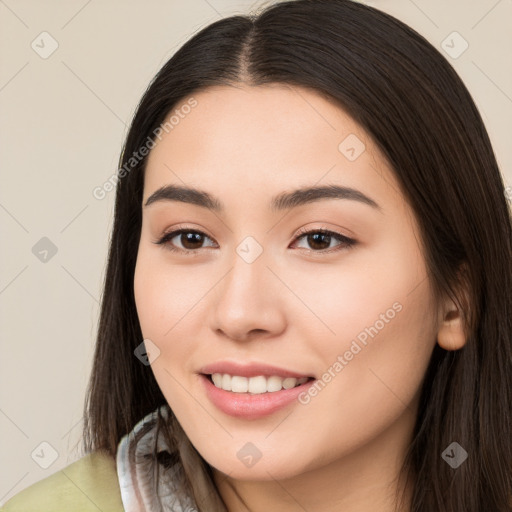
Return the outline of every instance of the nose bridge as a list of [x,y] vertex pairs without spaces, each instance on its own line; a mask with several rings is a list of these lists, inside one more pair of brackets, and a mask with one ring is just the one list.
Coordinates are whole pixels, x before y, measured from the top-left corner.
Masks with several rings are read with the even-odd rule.
[[[267,266],[273,266],[269,259],[270,251],[266,251],[263,246],[253,236],[246,236],[235,248],[233,255],[228,259],[229,271],[219,284],[215,297],[214,312],[214,329],[219,329],[232,338],[243,338],[254,330],[273,332],[282,328],[284,319],[283,312],[279,304],[279,294],[274,286],[279,286],[279,282]],[[273,286],[271,280],[276,281]]]
[[246,236],[236,247],[233,255],[229,262],[232,269],[226,278],[224,286],[224,295],[231,295],[233,299],[241,301],[240,306],[258,303],[262,301],[261,295],[268,288],[265,284],[270,272],[267,267],[270,263],[268,260],[268,255],[261,244],[252,236]]

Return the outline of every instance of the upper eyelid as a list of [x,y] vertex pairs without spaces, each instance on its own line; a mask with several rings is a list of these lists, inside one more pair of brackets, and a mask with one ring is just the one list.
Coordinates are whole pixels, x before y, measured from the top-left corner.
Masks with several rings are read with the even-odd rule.
[[[175,236],[183,232],[193,232],[198,233],[204,235],[213,240],[213,238],[201,229],[189,227],[179,227],[179,226],[167,231],[162,234],[161,238],[172,234]],[[322,231],[334,234],[346,238],[352,238],[348,236],[331,229],[323,227],[316,227],[318,228],[301,229],[293,236],[296,238],[303,236],[312,232],[320,232]]]
[[169,237],[167,236],[173,235],[172,239],[173,238],[184,232],[191,232],[198,233],[207,237],[211,240],[214,241],[213,237],[212,237],[205,232],[201,229],[184,226],[185,227],[182,227],[178,226],[168,231],[165,231],[160,238]]

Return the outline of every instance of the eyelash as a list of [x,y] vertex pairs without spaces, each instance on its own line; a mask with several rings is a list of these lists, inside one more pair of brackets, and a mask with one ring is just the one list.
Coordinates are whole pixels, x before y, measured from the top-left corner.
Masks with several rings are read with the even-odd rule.
[[[297,234],[293,242],[307,235],[320,233],[321,234],[328,235],[340,242],[340,244],[334,248],[319,250],[305,249],[308,253],[323,254],[335,252],[345,249],[351,249],[357,242],[357,241],[335,232],[322,228],[310,230],[302,228]],[[170,242],[170,240],[178,235],[185,233],[192,233],[199,234],[211,239],[210,237],[201,231],[184,227],[179,227],[179,228],[165,234],[159,239],[152,243],[165,246],[165,248],[173,252],[178,252],[190,256],[197,256],[200,249],[183,249],[173,246]]]

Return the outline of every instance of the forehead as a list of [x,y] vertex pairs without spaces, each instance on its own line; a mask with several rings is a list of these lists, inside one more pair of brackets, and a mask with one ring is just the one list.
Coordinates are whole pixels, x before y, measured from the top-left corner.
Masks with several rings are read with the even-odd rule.
[[[215,86],[200,91],[178,103],[165,119],[172,119],[171,128],[164,132],[149,155],[145,173],[144,202],[155,190],[169,183],[195,185],[219,197],[227,196],[236,197],[241,190],[250,191],[253,197],[267,198],[290,188],[331,183],[361,189],[371,196],[397,193],[399,188],[391,168],[374,143],[362,128],[339,106],[314,90],[280,84],[261,86]],[[188,104],[194,107],[183,108]]]

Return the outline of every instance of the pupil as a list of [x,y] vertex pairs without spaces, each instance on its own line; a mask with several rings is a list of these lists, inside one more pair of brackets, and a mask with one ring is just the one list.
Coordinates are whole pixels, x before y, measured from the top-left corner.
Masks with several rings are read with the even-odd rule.
[[[315,248],[323,249],[329,246],[330,244],[330,235],[323,233],[317,233],[308,236],[308,242],[314,249],[316,244],[318,243],[318,238],[321,237],[327,238],[327,246],[325,247],[317,247]],[[321,242],[320,245],[322,245]]]
[[[202,235],[199,233],[192,233],[188,232],[190,233],[182,233],[182,243],[184,247],[191,249],[196,249],[197,247],[193,246],[194,242],[199,243],[200,246],[202,242]],[[187,246],[190,242],[192,245],[192,247]],[[183,237],[185,237],[185,243],[183,243]]]

